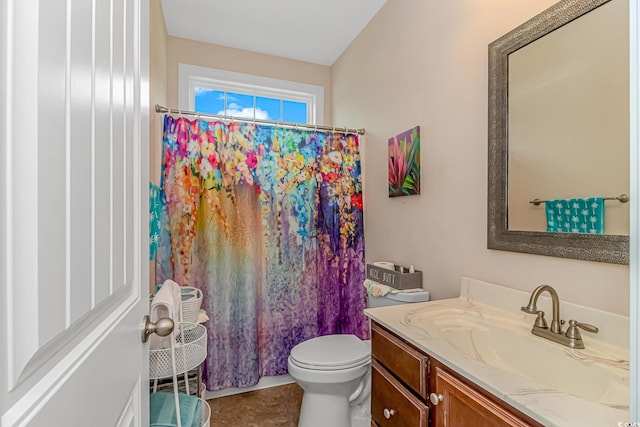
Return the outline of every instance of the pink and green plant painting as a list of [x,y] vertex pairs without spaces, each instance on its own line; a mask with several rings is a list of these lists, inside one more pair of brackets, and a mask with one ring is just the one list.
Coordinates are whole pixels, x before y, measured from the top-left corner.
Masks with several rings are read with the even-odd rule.
[[389,139],[388,144],[388,185],[389,197],[396,197],[420,194],[420,126],[415,127]]

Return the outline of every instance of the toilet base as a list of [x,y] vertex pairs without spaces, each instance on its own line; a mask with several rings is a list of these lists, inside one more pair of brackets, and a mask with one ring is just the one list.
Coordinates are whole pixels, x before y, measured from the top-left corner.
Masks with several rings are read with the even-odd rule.
[[350,426],[353,427],[371,427],[371,418],[372,417],[369,416],[365,417],[352,417]]
[[369,396],[362,404],[356,405],[352,405],[350,409],[350,417],[351,427],[370,427],[371,425],[370,397],[370,393]]
[[298,427],[351,427],[351,406],[347,398],[325,394],[317,394],[305,391],[303,396]]

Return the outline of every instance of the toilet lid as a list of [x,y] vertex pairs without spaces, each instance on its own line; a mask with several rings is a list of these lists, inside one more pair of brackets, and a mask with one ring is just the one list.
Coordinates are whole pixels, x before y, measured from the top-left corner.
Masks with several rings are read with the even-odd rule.
[[367,363],[370,359],[370,348],[358,338],[353,335],[328,335],[311,339],[303,342],[295,346],[291,351],[290,358],[292,363],[300,367],[317,370],[331,370],[346,369]]

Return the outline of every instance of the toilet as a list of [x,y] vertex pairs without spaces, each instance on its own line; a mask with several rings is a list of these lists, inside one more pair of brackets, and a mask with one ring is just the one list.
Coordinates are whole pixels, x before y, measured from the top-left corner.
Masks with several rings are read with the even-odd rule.
[[[353,334],[319,336],[300,343],[293,348],[288,359],[288,369],[291,376],[304,391],[298,427],[356,427],[369,425],[371,378],[371,353],[370,342],[361,340]],[[379,307],[414,302],[429,301],[429,291],[389,294],[384,297],[369,297],[368,307]]]

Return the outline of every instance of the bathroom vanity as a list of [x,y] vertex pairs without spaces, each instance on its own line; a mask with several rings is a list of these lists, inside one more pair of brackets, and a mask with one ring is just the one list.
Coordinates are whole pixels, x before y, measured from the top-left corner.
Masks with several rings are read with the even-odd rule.
[[[366,309],[371,320],[372,342],[372,393],[371,402],[372,426],[382,427],[395,426],[594,426],[615,425],[628,420],[628,388],[629,384],[628,345],[628,318],[561,302],[560,314],[563,319],[576,319],[600,325],[602,331],[597,335],[583,334],[585,350],[572,349],[531,334],[535,316],[522,313],[519,308],[530,299],[527,293],[463,277],[460,298],[400,306]],[[550,312],[552,302],[542,297],[538,307]]]
[[469,425],[469,421],[473,420],[473,426],[541,426],[541,425],[504,402],[494,397],[455,372],[442,363],[424,353],[374,321],[372,325],[372,426],[386,427],[391,426],[454,426]]

